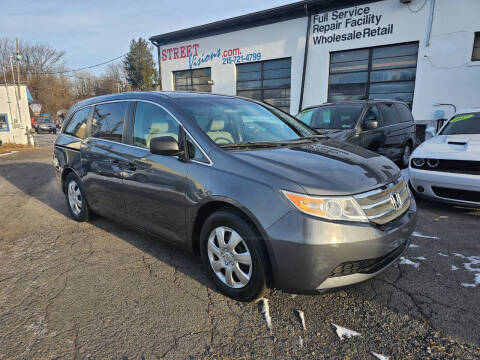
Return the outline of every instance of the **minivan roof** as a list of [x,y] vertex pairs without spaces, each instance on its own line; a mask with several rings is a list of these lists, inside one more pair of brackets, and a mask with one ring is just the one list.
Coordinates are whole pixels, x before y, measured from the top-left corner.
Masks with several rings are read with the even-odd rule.
[[198,92],[189,92],[157,91],[147,91],[145,92],[132,92],[118,93],[100,96],[89,98],[79,102],[72,107],[72,109],[104,102],[119,100],[136,99],[151,100],[157,98],[167,99],[184,98],[224,97],[235,97],[231,96],[219,94]]

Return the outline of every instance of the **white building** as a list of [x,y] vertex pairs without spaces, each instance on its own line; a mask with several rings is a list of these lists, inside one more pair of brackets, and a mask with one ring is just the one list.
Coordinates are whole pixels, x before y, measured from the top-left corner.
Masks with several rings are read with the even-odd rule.
[[18,87],[11,85],[0,85],[0,140],[4,143],[29,144],[29,140],[33,146],[33,141],[31,135],[29,135],[31,127],[30,115],[28,103],[28,96],[26,86],[20,86],[20,93],[18,93]]
[[449,116],[457,109],[480,106],[480,0],[392,0],[374,1],[330,0],[308,0],[251,14],[151,37],[151,42],[157,46],[162,89],[203,91],[256,98],[274,104],[294,114],[305,107],[331,101],[368,98],[392,98],[406,101],[411,105],[414,118],[420,123]]

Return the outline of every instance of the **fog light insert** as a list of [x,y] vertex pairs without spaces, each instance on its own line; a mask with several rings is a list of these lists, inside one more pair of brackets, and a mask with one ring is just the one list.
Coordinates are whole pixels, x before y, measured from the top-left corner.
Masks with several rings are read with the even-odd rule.
[[417,191],[421,193],[425,192],[424,191],[424,188],[421,186],[417,186]]
[[428,159],[427,161],[427,165],[432,168],[435,168],[439,166],[440,161],[437,159]]
[[414,158],[412,161],[415,166],[418,167],[423,167],[425,163],[425,160],[422,158]]

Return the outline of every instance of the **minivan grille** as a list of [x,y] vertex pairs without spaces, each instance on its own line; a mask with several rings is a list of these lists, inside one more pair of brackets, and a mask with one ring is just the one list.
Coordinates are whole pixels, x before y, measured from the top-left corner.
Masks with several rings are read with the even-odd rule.
[[364,193],[355,195],[355,199],[363,210],[365,214],[370,221],[379,225],[383,225],[398,218],[408,210],[410,206],[410,194],[407,183],[403,177],[400,177],[399,179],[381,188]]
[[409,244],[409,241],[407,241],[389,253],[381,257],[370,259],[366,259],[354,261],[345,262],[338,265],[331,273],[329,277],[337,277],[349,275],[357,273],[361,273],[368,274],[374,273],[380,270],[389,264],[399,256],[400,256]]

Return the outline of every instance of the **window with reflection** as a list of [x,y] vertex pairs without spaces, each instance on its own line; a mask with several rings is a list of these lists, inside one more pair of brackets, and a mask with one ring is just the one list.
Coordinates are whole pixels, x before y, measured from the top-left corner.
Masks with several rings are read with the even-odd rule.
[[96,105],[94,110],[91,129],[92,137],[104,139],[112,141],[122,142],[122,136],[124,123],[125,113],[127,105],[127,102],[113,102],[97,105]]
[[418,42],[385,46],[363,49],[334,52],[330,53],[330,65],[328,98],[329,102],[366,99],[392,99],[406,102],[411,106],[413,99],[416,72],[418,49]]
[[280,59],[240,64],[236,64],[237,78],[237,95],[265,102],[277,107],[286,112],[290,112],[290,97],[291,75],[291,58]]
[[77,111],[73,116],[65,128],[64,133],[82,139],[86,138],[86,130],[87,120],[91,107],[87,107]]
[[0,131],[9,131],[8,121],[8,117],[7,114],[0,114]]
[[138,102],[136,105],[134,120],[134,128],[133,145],[146,148],[149,148],[151,139],[158,137],[164,137],[169,136],[178,141],[179,126],[176,120],[164,109],[154,104],[142,102]]
[[177,71],[173,71],[174,81],[174,87],[175,91],[184,91],[207,92],[212,92],[211,77],[211,68],[200,68],[202,69],[197,69]]

